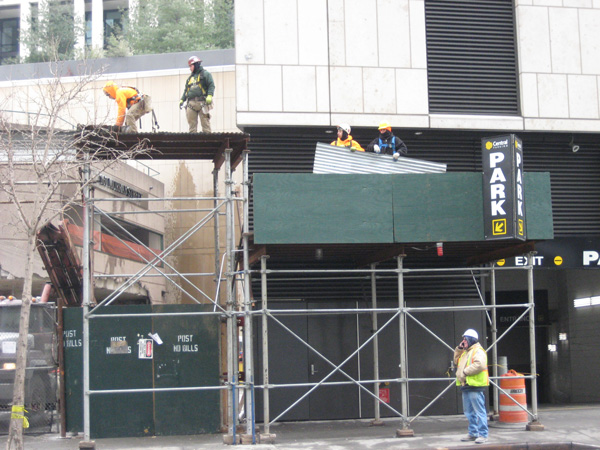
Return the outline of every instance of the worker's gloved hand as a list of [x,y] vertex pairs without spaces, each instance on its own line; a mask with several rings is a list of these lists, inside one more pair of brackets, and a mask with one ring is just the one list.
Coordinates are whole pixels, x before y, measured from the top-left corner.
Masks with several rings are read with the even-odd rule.
[[350,151],[352,152],[356,152],[356,148],[352,147],[350,147]]
[[400,156],[401,155],[397,152],[393,154],[393,158],[394,160],[398,160]]
[[374,145],[373,150],[375,151],[373,152],[379,154],[381,151],[379,146],[378,145]]
[[208,95],[207,97],[206,95],[206,104],[209,105],[212,103],[212,95]]
[[183,109],[184,105],[184,101],[182,100],[180,100],[179,107],[181,109]]

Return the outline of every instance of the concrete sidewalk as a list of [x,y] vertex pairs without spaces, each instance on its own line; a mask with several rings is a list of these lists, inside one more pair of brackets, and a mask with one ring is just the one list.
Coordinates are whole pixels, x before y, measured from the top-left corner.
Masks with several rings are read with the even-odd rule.
[[[512,444],[529,444],[570,443],[587,445],[600,450],[600,404],[553,407],[539,407],[539,421],[545,427],[544,431],[526,431],[524,425],[504,425],[494,422],[490,422],[490,434],[488,444],[461,443],[460,438],[466,435],[467,423],[464,416],[433,416],[418,418],[411,425],[415,437],[396,437],[396,429],[402,425],[398,419],[384,419],[384,426],[370,426],[370,420],[353,420],[318,422],[297,422],[281,423],[271,426],[271,433],[276,435],[275,443],[271,444],[244,445],[243,447],[259,450],[286,450],[290,449],[317,450],[359,449],[380,450],[386,449],[469,448],[493,449]],[[142,449],[182,450],[209,449],[230,449],[234,446],[223,444],[223,435],[201,435],[197,436],[182,436],[96,439],[96,448],[101,450]],[[61,439],[56,433],[25,437],[25,448],[45,450],[78,450],[81,436]],[[0,445],[6,445],[6,435],[0,438]]]

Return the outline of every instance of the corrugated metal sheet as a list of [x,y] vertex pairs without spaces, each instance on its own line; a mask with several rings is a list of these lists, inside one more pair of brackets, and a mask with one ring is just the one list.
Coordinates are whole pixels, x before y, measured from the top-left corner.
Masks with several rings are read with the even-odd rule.
[[406,157],[401,157],[395,161],[392,156],[372,153],[352,151],[349,148],[333,146],[317,142],[314,161],[313,173],[320,174],[379,174],[442,173],[446,173],[446,164],[438,163]]

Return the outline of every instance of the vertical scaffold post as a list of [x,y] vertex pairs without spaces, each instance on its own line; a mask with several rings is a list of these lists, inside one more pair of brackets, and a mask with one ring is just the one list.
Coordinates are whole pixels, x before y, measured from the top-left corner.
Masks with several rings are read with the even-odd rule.
[[[495,308],[496,304],[496,284],[494,264],[492,262],[490,273],[490,303],[492,307],[492,320],[491,341],[495,344],[497,339],[497,308]],[[494,345],[492,352],[492,369],[493,377],[497,380],[498,374],[498,346]],[[494,387],[493,392],[493,417],[499,417],[499,392],[497,387]]]
[[88,317],[92,288],[91,275],[92,277],[91,258],[91,229],[93,222],[93,209],[91,206],[91,167],[89,154],[86,152],[84,166],[82,171],[83,179],[83,229],[82,259],[83,285],[82,289],[83,343],[83,402],[83,421],[84,435],[82,444],[88,448],[94,448],[94,444],[90,439],[90,363],[89,347],[90,343],[89,334],[89,317]]
[[234,263],[233,244],[234,240],[233,217],[232,184],[231,156],[232,148],[226,148],[224,152],[225,154],[225,165],[226,226],[226,310],[227,314],[226,319],[227,334],[226,338],[227,342],[227,380],[229,388],[228,393],[228,435],[225,442],[234,445],[238,444],[237,432],[236,428],[237,422],[236,406],[237,400],[235,395],[237,382],[236,369],[238,356],[235,351],[237,340],[237,319],[235,313],[234,290]]
[[535,341],[535,314],[534,291],[533,268],[533,263],[536,252],[530,252],[528,255],[528,268],[527,272],[528,276],[528,301],[530,309],[529,312],[529,332],[530,354],[531,391],[532,418],[531,422],[527,424],[526,429],[532,431],[539,431],[544,429],[544,426],[539,422],[537,406],[537,369]]
[[399,348],[400,370],[401,405],[402,421],[402,428],[396,430],[397,437],[408,437],[414,435],[414,431],[409,428],[408,413],[409,388],[408,384],[407,355],[406,347],[407,343],[406,334],[406,317],[404,293],[404,279],[403,260],[406,255],[401,255],[397,257],[398,286],[399,329]]
[[243,257],[243,271],[244,321],[244,352],[245,390],[246,439],[246,444],[251,439],[251,444],[256,444],[256,435],[254,407],[254,368],[253,353],[254,349],[253,340],[253,326],[251,313],[252,307],[250,288],[251,284],[249,266],[249,224],[248,220],[249,214],[249,200],[248,150],[243,150],[243,215],[242,219],[243,227],[242,233]]
[[[212,173],[213,173],[213,195],[214,199],[213,204],[215,210],[214,219],[214,230],[215,264],[215,285],[218,286],[220,285],[219,281],[220,275],[220,228],[219,211],[217,211],[217,207],[219,202],[218,198],[219,190],[219,176],[218,178],[219,171],[215,168]],[[215,298],[215,303],[220,303],[219,298]]]
[[[374,311],[372,313],[372,333],[377,333],[378,327],[378,319],[376,310],[377,306],[376,272],[377,263],[373,263],[371,266],[371,287],[372,307]],[[374,418],[371,425],[382,425],[383,423],[380,417],[380,401],[379,396],[380,382],[375,381],[374,386],[374,393],[375,397],[374,402],[374,407],[375,411]],[[374,380],[380,380],[379,379],[379,362],[378,339],[378,334],[375,334],[373,341],[373,366]]]
[[262,311],[262,353],[263,375],[263,406],[264,428],[264,432],[261,436],[261,443],[266,442],[273,443],[275,436],[270,433],[270,416],[269,383],[269,354],[268,337],[268,317],[267,313],[268,309],[267,280],[267,265],[268,255],[261,255],[261,289]]

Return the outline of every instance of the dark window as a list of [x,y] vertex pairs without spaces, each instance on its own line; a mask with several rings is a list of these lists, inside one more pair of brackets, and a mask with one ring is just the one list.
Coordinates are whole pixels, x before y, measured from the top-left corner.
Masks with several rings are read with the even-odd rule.
[[425,0],[428,73],[429,105],[431,113],[491,114],[501,115],[519,115],[517,65],[515,35],[514,4],[512,0]]
[[[106,50],[110,36],[121,36],[123,33],[123,10],[104,10],[104,41],[103,45]],[[85,43],[87,47],[91,47],[92,43],[92,16],[91,11],[85,12]]]
[[122,11],[118,10],[108,10],[104,12],[104,47],[107,48],[108,41],[111,36],[121,36],[123,33],[123,15]]
[[5,59],[18,57],[19,52],[19,46],[18,42],[19,34],[19,19],[15,18],[7,19],[0,20],[0,63],[4,62]]

